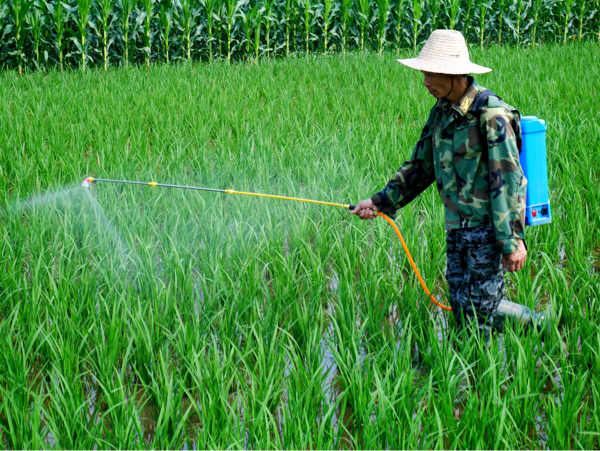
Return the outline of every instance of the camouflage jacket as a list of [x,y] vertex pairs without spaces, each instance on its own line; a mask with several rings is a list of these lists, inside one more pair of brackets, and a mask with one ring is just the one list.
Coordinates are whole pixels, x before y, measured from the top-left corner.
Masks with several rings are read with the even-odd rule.
[[446,229],[469,228],[481,225],[493,225],[499,252],[509,254],[517,251],[517,238],[524,238],[526,182],[519,160],[519,149],[521,138],[520,117],[519,112],[496,97],[491,96],[478,114],[473,114],[471,108],[477,96],[485,90],[469,76],[470,85],[462,99],[454,106],[446,99],[440,99],[431,110],[428,120],[409,160],[403,163],[393,179],[379,192],[371,198],[380,211],[392,215],[410,202],[435,181],[440,196],[444,204]]

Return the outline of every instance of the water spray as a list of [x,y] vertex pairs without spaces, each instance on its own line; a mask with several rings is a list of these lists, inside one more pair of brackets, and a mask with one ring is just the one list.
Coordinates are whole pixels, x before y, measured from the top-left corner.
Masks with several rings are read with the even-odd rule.
[[[142,185],[153,187],[158,187],[212,192],[228,194],[267,198],[315,204],[336,207],[345,209],[352,212],[356,206],[351,204],[344,204],[300,198],[259,193],[238,191],[231,189],[221,189],[181,185],[168,184],[153,182],[145,182],[107,179],[103,179],[88,177],[83,181],[82,186],[89,189],[93,183],[99,182],[123,184]],[[436,305],[445,310],[451,311],[450,307],[442,304],[431,294],[418,270],[410,252],[400,231],[391,218],[380,212],[375,212],[375,215],[380,217],[387,221],[394,230],[400,240],[411,266],[428,298]]]
[[[181,185],[168,184],[153,182],[127,181],[123,180],[101,179],[89,177],[83,181],[82,186],[89,189],[91,185],[97,182],[101,182],[122,184],[143,185],[153,187],[158,187],[213,192],[234,195],[240,195],[300,202],[336,207],[345,209],[350,211],[354,210],[356,206],[351,204],[344,204],[300,198],[259,193],[238,191],[231,189],[221,189]],[[506,300],[502,300],[497,309],[498,320],[503,323],[509,318],[526,325],[532,323],[537,327],[544,327],[543,324],[546,320],[546,315],[542,313],[535,313],[525,306],[511,302]],[[400,241],[408,259],[410,264],[422,287],[431,302],[444,310],[451,311],[451,307],[442,304],[431,294],[418,270],[404,239],[400,231],[392,219],[380,212],[374,212],[375,215],[384,219],[394,230]]]

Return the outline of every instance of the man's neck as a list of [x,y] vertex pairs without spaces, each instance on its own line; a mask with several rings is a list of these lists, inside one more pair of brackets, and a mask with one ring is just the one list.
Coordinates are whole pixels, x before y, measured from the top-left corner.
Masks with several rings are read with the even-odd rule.
[[457,77],[454,81],[454,85],[452,90],[450,94],[446,98],[453,106],[457,104],[463,97],[469,87],[469,81],[468,77]]

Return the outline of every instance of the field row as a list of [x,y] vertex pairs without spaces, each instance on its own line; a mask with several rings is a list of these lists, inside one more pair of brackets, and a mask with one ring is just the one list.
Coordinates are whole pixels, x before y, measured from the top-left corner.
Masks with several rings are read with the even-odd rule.
[[385,50],[407,48],[415,50],[431,31],[440,28],[459,29],[467,38],[468,42],[482,46],[491,42],[531,45],[541,42],[565,42],[572,39],[600,40],[600,0],[438,0],[430,2],[423,0],[95,0],[0,0],[0,67],[39,69],[50,67],[78,67],[101,66],[106,70],[110,65],[143,64],[160,61],[226,59],[226,61],[314,52],[322,53],[369,49],[380,53]]

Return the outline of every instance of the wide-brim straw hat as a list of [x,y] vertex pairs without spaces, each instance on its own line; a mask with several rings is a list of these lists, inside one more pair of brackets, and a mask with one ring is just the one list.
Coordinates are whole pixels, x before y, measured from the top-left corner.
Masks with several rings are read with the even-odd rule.
[[492,69],[475,64],[470,61],[468,49],[463,35],[459,31],[453,30],[435,30],[430,36],[424,46],[417,58],[403,59],[396,60],[404,65],[414,69],[426,72],[455,75],[470,74],[480,74],[491,72]]

